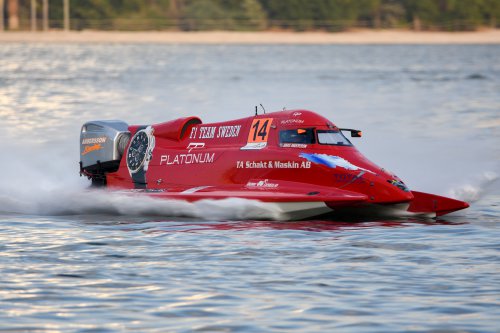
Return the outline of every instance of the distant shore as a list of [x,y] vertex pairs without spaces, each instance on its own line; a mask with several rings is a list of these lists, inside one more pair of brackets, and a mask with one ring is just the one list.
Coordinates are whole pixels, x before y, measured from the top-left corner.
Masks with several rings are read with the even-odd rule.
[[72,31],[68,32],[60,31],[38,32],[0,32],[0,43],[11,42],[34,43],[137,43],[182,44],[500,44],[500,29],[495,29],[470,32],[418,32],[403,30],[360,30],[334,33],[320,32],[277,32],[273,31],[255,32],[212,31],[194,32],[152,31],[131,32],[117,31]]

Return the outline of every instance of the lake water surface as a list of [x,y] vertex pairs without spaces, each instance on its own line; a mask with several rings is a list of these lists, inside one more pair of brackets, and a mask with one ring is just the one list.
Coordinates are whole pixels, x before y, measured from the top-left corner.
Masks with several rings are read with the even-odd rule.
[[[500,332],[500,183],[500,46],[390,46],[376,45],[354,46],[237,46],[57,44],[0,44],[0,183],[0,332],[458,332]],[[299,108],[315,110],[340,126],[363,129],[364,137],[353,142],[367,157],[401,177],[413,189],[454,197],[471,202],[471,208],[434,220],[397,217],[330,221],[255,221],[266,208],[255,203],[235,201],[175,205],[86,192],[87,180],[78,177],[79,129],[86,120],[120,119],[132,124],[149,124],[195,114],[207,122],[250,116],[261,102],[268,111]]]

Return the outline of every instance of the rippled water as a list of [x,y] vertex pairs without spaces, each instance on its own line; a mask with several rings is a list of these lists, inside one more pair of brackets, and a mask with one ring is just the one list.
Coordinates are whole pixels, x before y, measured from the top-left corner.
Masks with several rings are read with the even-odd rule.
[[[216,332],[495,332],[500,326],[500,188],[497,178],[500,171],[500,77],[499,46],[237,46],[0,44],[0,138],[3,142],[0,169],[0,331],[33,332],[191,332],[195,331]],[[94,119],[121,119],[131,123],[155,123],[181,116],[199,115],[206,123],[250,115],[260,102],[270,111],[285,107],[313,109],[340,125],[364,129],[364,138],[354,143],[373,161],[394,171],[414,189],[471,200],[471,208],[436,220],[367,218],[344,221],[309,221],[291,222],[253,221],[265,213],[265,207],[247,202],[211,202],[200,204],[167,204],[85,192],[86,180],[78,177],[78,139],[81,123]]]

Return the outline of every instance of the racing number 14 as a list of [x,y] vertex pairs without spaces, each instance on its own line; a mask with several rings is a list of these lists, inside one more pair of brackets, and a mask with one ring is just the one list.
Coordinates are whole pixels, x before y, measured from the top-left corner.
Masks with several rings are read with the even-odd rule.
[[253,119],[248,136],[247,143],[244,147],[240,148],[242,150],[256,150],[266,148],[271,126],[274,118],[260,118],[258,119]]
[[264,141],[267,136],[267,128],[266,128],[269,121],[270,120],[267,120],[263,123],[261,127],[260,126],[260,120],[258,120],[252,125],[253,133],[253,141],[256,141],[256,137],[259,136]]
[[264,118],[260,119],[254,119],[252,123],[248,139],[248,143],[267,142],[268,137],[270,128],[272,123],[272,118]]

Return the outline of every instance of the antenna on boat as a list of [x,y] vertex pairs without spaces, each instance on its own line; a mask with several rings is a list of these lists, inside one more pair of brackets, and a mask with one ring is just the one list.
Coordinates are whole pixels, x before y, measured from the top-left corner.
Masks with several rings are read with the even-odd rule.
[[258,108],[256,105],[255,108],[255,116],[259,115],[258,114],[258,113],[257,110],[258,112]]
[[266,111],[262,104],[260,104],[261,107],[264,113],[265,115],[266,113]]

